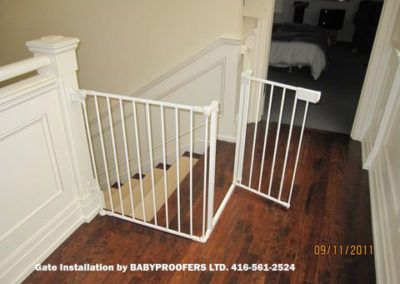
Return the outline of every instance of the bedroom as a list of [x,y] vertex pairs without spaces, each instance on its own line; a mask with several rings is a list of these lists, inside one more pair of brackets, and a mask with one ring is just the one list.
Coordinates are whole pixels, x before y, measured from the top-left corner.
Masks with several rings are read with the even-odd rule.
[[[279,0],[275,3],[273,30],[271,40],[267,78],[271,80],[306,88],[322,91],[322,98],[319,104],[311,107],[308,116],[308,127],[321,130],[339,133],[350,134],[356,111],[358,102],[368,65],[369,58],[379,20],[383,2],[379,1],[340,0],[336,1],[311,0],[307,1]],[[280,100],[275,98],[272,102],[271,115],[270,120],[275,121],[279,120]],[[268,95],[266,95],[263,118],[267,119],[268,113]],[[284,102],[285,114],[290,114],[292,102]],[[290,115],[283,115],[282,119],[284,123],[290,123]],[[296,117],[295,123],[300,125],[300,118]]]

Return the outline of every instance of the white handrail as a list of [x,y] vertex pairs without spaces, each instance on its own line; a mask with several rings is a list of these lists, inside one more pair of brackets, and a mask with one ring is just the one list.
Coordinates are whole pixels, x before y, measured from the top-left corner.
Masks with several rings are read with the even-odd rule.
[[50,58],[46,56],[40,55],[41,56],[36,56],[31,58],[19,61],[11,64],[5,65],[0,67],[0,82],[25,74],[39,69],[50,64],[51,62]]

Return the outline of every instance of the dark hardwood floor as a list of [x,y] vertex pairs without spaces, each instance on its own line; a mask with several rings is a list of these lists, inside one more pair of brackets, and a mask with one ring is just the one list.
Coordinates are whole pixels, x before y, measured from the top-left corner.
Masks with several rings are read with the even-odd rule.
[[[109,217],[96,217],[91,223],[83,225],[58,248],[43,264],[76,264],[92,263],[113,264],[148,263],[223,263],[229,267],[233,264],[272,263],[294,263],[296,267],[295,272],[209,272],[114,272],[33,272],[24,283],[205,283],[375,283],[374,259],[372,255],[341,255],[333,253],[333,246],[329,255],[315,255],[314,250],[316,245],[372,245],[372,235],[368,181],[367,173],[361,169],[361,151],[359,143],[353,141],[346,135],[312,131],[305,131],[303,146],[291,208],[287,210],[241,189],[237,188],[232,196],[208,242],[203,244],[188,240]],[[219,204],[231,182],[234,154],[234,144],[219,141],[218,148],[216,175],[216,203]],[[250,161],[246,155],[246,165]],[[283,159],[278,159],[280,167]],[[263,183],[263,192],[267,185]]]

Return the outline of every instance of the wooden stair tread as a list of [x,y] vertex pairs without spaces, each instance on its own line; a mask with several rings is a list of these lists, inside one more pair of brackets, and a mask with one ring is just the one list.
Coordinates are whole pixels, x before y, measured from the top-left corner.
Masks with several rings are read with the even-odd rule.
[[[173,192],[177,189],[176,185],[177,185],[176,179],[177,163],[175,162],[167,171],[167,198],[171,196]],[[156,215],[159,210],[165,203],[165,194],[164,177],[155,184],[156,206]],[[153,193],[150,189],[144,200],[146,221],[149,222],[154,218],[153,199]],[[189,174],[190,168],[190,158],[183,156],[179,160],[179,179],[179,185],[185,177]],[[139,219],[144,220],[142,206],[142,202],[135,207],[135,218]],[[193,158],[193,166],[197,163],[198,159]]]
[[[132,215],[131,209],[129,189],[129,182],[125,182],[121,188],[123,200],[123,206],[125,215]],[[132,178],[131,180],[134,206],[136,206],[141,200],[141,188],[139,179]],[[122,214],[121,205],[120,207],[119,189],[111,188],[112,197],[114,208],[114,212]],[[151,189],[151,172],[142,179],[143,189],[143,195],[145,196]],[[109,198],[109,195],[108,191],[102,191],[105,199],[105,205],[104,209],[111,210],[111,206]],[[154,169],[154,179],[155,185],[163,175],[163,170],[158,169]]]

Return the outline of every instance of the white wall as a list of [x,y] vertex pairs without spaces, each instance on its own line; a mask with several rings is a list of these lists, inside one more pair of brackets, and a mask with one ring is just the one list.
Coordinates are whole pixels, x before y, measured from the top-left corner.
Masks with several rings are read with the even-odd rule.
[[[342,30],[339,31],[338,35],[338,39],[343,41],[347,41],[351,42],[354,29],[354,25],[352,21],[355,13],[358,9],[359,4],[360,0],[351,0],[348,2],[331,1],[315,0],[307,0],[309,4],[308,8],[306,8],[304,16],[304,23],[314,25],[318,25],[319,15],[321,9],[346,9],[345,17]],[[274,18],[274,22],[292,22],[293,18],[294,10],[294,2],[298,0],[279,0],[279,7],[282,5],[282,13],[275,13]],[[276,10],[281,10],[280,8]]]
[[24,41],[51,34],[60,34],[79,38],[81,42],[78,51],[78,60],[80,68],[78,75],[81,87],[125,94],[130,94],[167,71],[182,61],[224,35],[240,38],[242,5],[242,0],[176,0],[162,1],[148,0],[144,1],[122,0],[68,0],[0,0],[0,66],[30,56],[24,47]]

